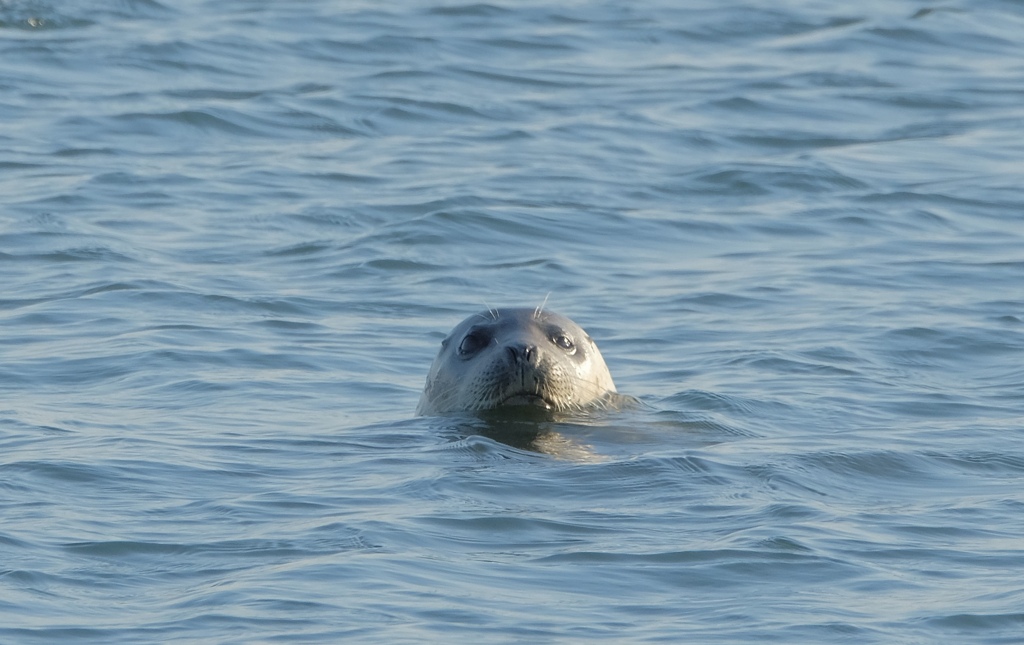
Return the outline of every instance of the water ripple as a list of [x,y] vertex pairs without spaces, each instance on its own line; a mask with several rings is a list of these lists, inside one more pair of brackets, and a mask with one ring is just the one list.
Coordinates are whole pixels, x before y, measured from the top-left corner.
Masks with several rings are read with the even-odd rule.
[[[1,640],[15,642],[247,642],[255,640],[434,642],[1018,642],[1021,629],[1022,330],[1020,188],[1021,11],[1014,3],[953,0],[940,6],[719,3],[703,7],[674,4],[305,3],[0,0],[0,184],[7,208],[0,216],[0,376]],[[629,409],[541,423],[412,416],[428,369],[445,331],[473,310],[541,302],[580,321],[598,342],[621,391],[643,402]]]

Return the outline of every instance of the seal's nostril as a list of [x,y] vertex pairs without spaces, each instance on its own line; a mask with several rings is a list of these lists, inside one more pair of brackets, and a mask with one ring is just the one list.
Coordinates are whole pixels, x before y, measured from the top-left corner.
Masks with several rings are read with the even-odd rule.
[[521,361],[529,363],[535,362],[537,358],[537,347],[534,345],[530,345],[519,343],[506,346],[506,350],[513,361]]

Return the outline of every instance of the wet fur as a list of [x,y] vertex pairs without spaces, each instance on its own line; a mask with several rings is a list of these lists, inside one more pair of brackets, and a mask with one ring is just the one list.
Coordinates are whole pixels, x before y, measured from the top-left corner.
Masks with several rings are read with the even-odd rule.
[[[421,415],[437,415],[498,409],[508,405],[533,405],[555,412],[568,412],[590,408],[616,390],[611,376],[595,343],[575,322],[559,314],[543,311],[544,303],[535,309],[493,309],[471,316],[458,325],[445,340],[428,376],[417,411]],[[488,340],[478,351],[465,355],[459,352],[461,344],[471,333]],[[560,335],[571,339],[575,351],[569,352],[555,341]]]

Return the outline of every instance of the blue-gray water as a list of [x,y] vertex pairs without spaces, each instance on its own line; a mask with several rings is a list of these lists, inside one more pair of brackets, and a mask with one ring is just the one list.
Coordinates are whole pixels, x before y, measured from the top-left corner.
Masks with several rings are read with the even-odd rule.
[[[1021,643],[1024,634],[1024,4],[1008,0],[821,2],[352,2],[0,0],[0,643],[283,642],[426,643]],[[547,307],[575,318],[598,341],[620,388],[646,406],[539,428],[587,450],[584,456],[533,452],[473,421],[413,416],[423,379],[444,332],[485,306],[536,306],[550,293]]]

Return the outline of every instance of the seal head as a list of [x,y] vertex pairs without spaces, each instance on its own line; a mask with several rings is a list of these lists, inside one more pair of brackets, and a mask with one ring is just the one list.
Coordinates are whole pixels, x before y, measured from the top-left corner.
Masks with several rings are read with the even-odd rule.
[[442,342],[442,346],[430,370],[417,410],[418,415],[440,415],[458,412],[471,412],[518,406],[531,406],[555,412],[569,412],[585,409],[616,390],[608,369],[596,345],[581,327],[570,319],[557,313],[525,308],[507,308],[478,313],[461,322]]

